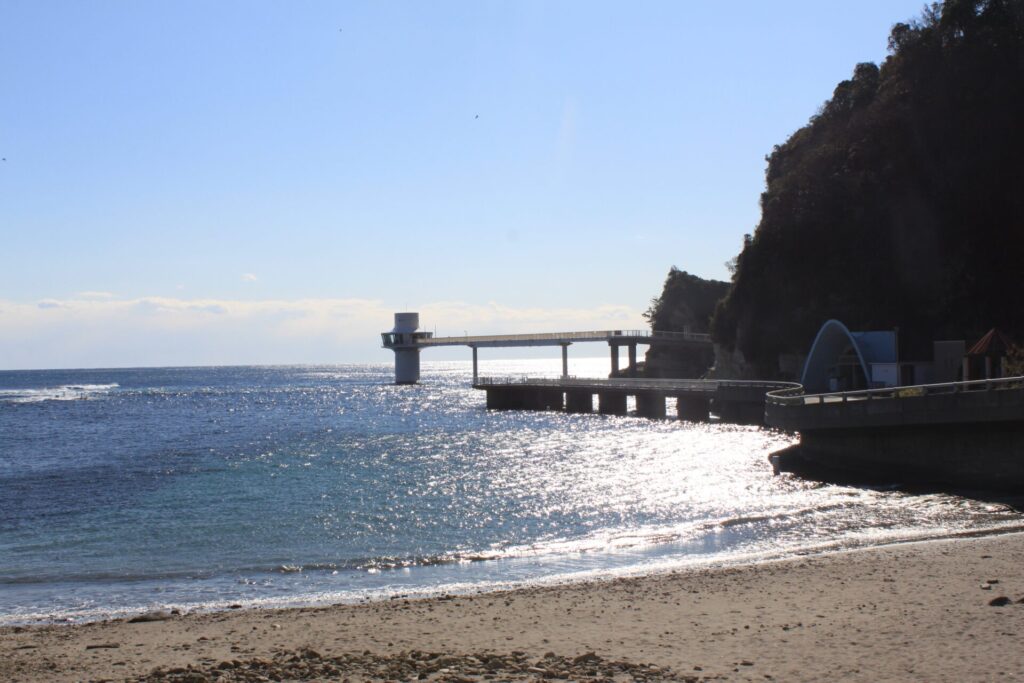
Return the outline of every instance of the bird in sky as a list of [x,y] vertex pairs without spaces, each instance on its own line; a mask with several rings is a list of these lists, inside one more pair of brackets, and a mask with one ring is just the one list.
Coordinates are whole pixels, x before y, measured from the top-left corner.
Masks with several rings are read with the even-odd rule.
[[479,114],[477,114],[476,116],[475,114],[475,119],[479,119]]

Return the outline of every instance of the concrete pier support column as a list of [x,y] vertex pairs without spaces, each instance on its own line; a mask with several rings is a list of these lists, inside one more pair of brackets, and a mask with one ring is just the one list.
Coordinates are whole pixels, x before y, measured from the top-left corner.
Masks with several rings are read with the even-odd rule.
[[472,347],[472,360],[473,382],[474,387],[478,382],[478,350],[476,346]]
[[664,394],[657,392],[653,392],[645,391],[636,394],[636,402],[637,414],[644,417],[653,418],[666,418],[666,403]]
[[525,389],[521,391],[521,408],[527,410],[545,410],[545,394],[544,390],[536,389]]
[[709,420],[710,405],[710,401],[707,397],[698,396],[685,395],[677,397],[677,407],[678,419],[699,422],[705,422]]
[[733,424],[746,425],[764,425],[764,403],[758,403],[735,401],[724,401],[715,399],[715,412],[721,421]]
[[564,392],[559,389],[555,390],[546,389],[548,390],[541,390],[540,403],[543,406],[542,409],[547,410],[562,411],[564,408]]
[[489,409],[505,409],[506,398],[504,388],[491,387],[486,389],[486,407]]
[[516,409],[537,411],[552,410],[563,410],[563,392],[559,390],[543,388],[520,388],[516,390],[514,402]]
[[414,384],[418,382],[420,377],[420,353],[418,348],[394,348],[395,358],[395,384]]
[[509,386],[495,386],[486,388],[487,400],[487,409],[510,410],[524,409],[528,405],[527,392],[523,387]]
[[619,345],[611,343],[609,344],[611,351],[611,376],[614,377],[618,375],[619,371]]
[[562,364],[562,377],[567,378],[569,374],[568,371],[568,344],[561,344]]
[[629,377],[637,377],[637,344],[628,344],[628,373]]
[[593,412],[593,396],[590,390],[570,390],[566,392],[566,411],[572,413],[589,413]]
[[762,426],[766,424],[765,417],[765,407],[763,403],[746,403],[741,405],[741,416],[742,424],[751,425],[757,425]]
[[508,410],[562,410],[564,405],[564,395],[560,389],[538,388],[515,386],[495,386],[486,388],[487,409]]
[[607,415],[626,415],[627,411],[627,397],[625,393],[619,392],[606,392],[598,392],[599,413]]
[[530,398],[528,395],[528,391],[521,387],[509,387],[504,390],[505,398],[503,408],[513,410],[520,410],[528,408],[530,404]]

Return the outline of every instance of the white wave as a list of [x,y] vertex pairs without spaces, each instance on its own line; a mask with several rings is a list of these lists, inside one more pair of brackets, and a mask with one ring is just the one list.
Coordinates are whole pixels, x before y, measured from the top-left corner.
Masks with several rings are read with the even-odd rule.
[[67,384],[54,387],[15,389],[0,389],[0,402],[15,403],[33,403],[45,401],[67,401],[88,399],[104,395],[120,386],[116,383],[108,384]]
[[784,562],[803,557],[858,552],[885,546],[952,541],[1008,533],[1022,533],[1024,529],[1018,521],[1010,521],[976,529],[955,531],[935,529],[926,530],[907,528],[880,533],[852,534],[845,538],[811,540],[789,546],[766,546],[748,549],[736,549],[710,555],[674,555],[663,558],[647,558],[616,567],[571,568],[531,577],[459,581],[455,579],[433,584],[389,584],[371,588],[359,588],[300,591],[286,595],[265,595],[257,597],[234,595],[204,600],[142,601],[119,607],[90,604],[51,611],[28,608],[0,615],[0,627],[30,624],[63,623],[86,623],[129,616],[146,612],[178,610],[182,613],[205,613],[236,609],[239,605],[247,609],[273,609],[303,607],[319,607],[342,603],[381,602],[396,598],[433,598],[441,596],[466,595],[530,588],[566,586],[636,577]]

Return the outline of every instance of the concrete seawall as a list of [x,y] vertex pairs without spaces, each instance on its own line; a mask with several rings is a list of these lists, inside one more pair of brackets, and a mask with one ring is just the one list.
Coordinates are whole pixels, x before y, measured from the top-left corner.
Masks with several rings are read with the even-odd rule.
[[1024,424],[936,425],[801,433],[801,443],[778,454],[778,465],[781,470],[824,480],[854,483],[883,483],[1008,491],[1024,491]]
[[825,480],[870,483],[880,482],[967,489],[1024,492],[1024,383],[1018,378],[1000,381],[902,387],[842,394],[804,396],[799,394],[768,396],[765,419],[770,426],[800,433],[801,443],[772,456],[779,469]]

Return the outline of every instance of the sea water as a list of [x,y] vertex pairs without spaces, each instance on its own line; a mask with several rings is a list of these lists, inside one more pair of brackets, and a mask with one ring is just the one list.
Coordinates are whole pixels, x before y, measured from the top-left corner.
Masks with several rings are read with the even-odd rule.
[[[421,385],[394,386],[391,365],[183,368],[0,372],[0,624],[46,621],[83,621],[155,609],[220,609],[232,606],[310,605],[395,596],[462,592],[662,570],[675,567],[757,561],[809,552],[1016,527],[1023,521],[1013,505],[942,494],[910,495],[896,491],[825,485],[773,473],[767,455],[794,442],[794,437],[758,427],[548,412],[487,411],[483,392],[472,390],[470,365],[464,362],[425,363]],[[557,359],[484,363],[484,374],[558,376]],[[598,377],[607,372],[607,360],[574,360],[573,373]]]

